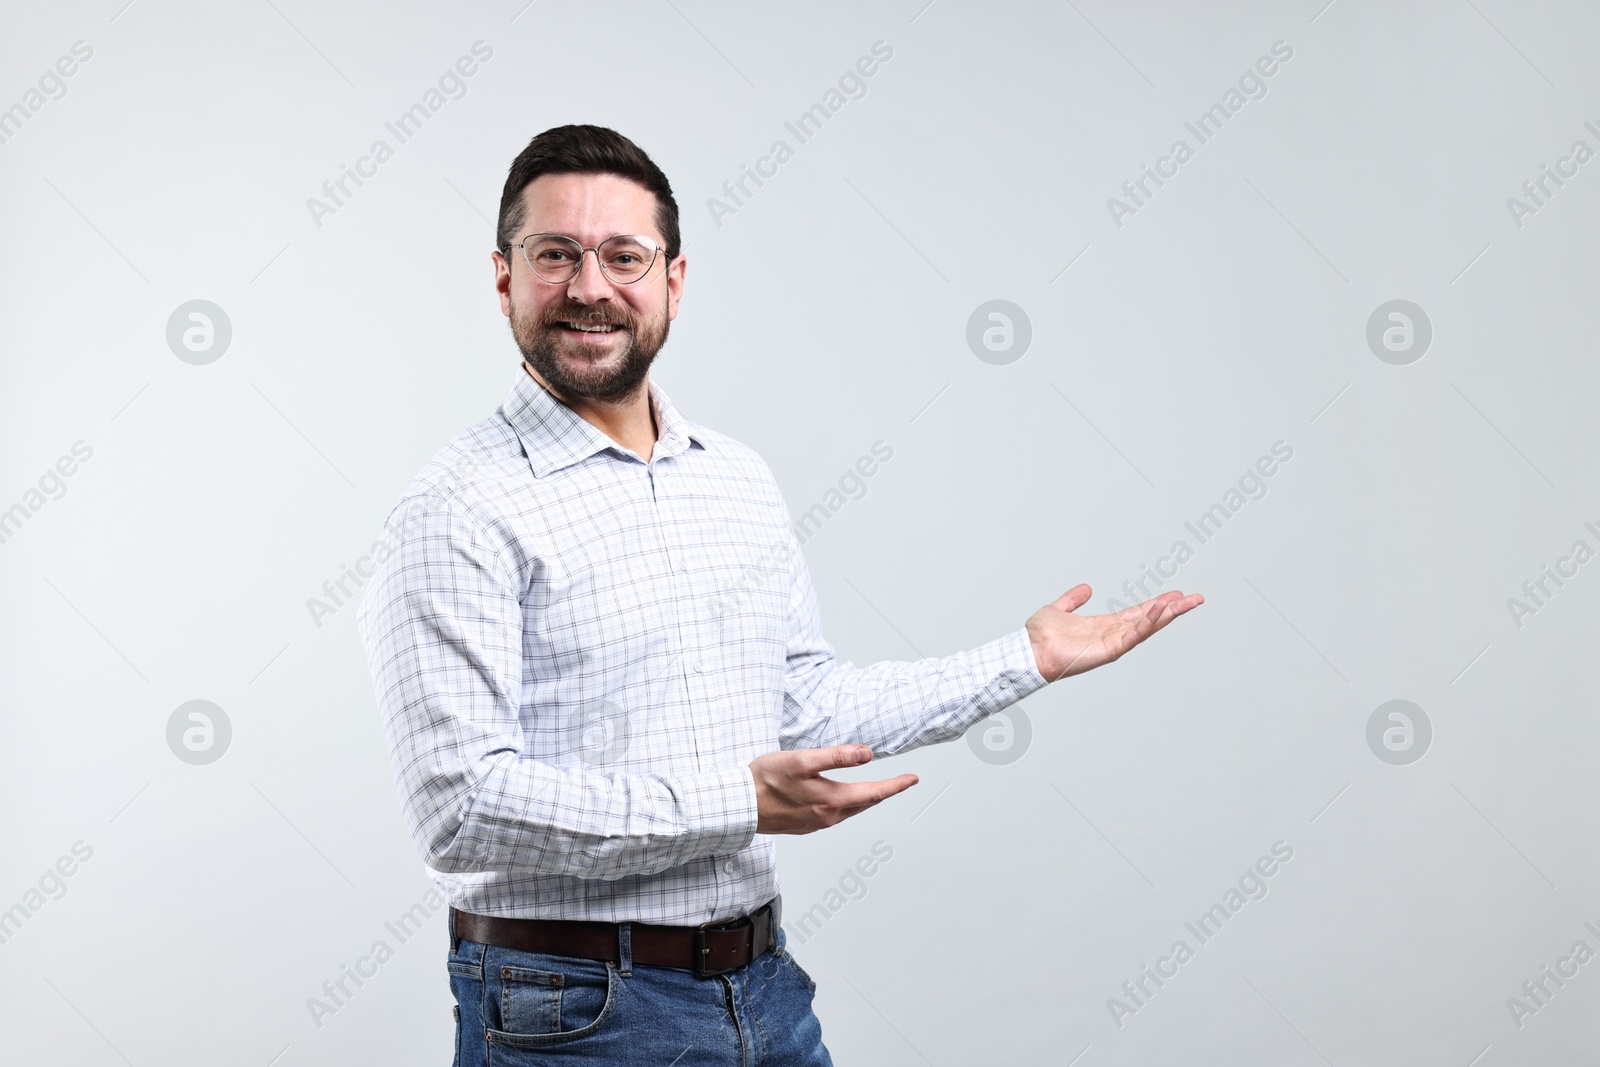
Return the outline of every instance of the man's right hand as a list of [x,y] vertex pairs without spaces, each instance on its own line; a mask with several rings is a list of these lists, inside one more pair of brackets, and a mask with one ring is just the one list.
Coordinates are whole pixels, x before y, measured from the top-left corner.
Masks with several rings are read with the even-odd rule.
[[918,783],[917,775],[907,773],[886,780],[851,783],[821,777],[824,770],[861,765],[872,758],[871,749],[864,745],[842,745],[829,748],[776,751],[759,756],[749,764],[754,778],[758,805],[758,833],[804,834],[834,825]]

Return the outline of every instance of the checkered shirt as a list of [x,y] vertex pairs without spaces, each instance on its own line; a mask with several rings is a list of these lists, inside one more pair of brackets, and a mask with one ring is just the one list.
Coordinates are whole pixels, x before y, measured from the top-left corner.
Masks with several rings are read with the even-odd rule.
[[389,514],[358,615],[405,820],[439,890],[457,909],[489,915],[690,925],[748,914],[779,892],[773,836],[759,833],[751,759],[775,750],[863,743],[882,756],[961,737],[968,727],[1043,686],[1024,627],[969,651],[914,662],[840,663],[822,633],[818,603],[784,499],[766,462],[738,441],[685,420],[655,382],[647,386],[660,431],[649,461],[602,434],[519,367],[516,383],[496,413],[461,432],[422,469]]

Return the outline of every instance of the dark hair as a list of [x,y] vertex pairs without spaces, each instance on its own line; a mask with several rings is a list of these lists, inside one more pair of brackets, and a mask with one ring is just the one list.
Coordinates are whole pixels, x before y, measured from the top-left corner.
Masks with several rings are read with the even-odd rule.
[[504,188],[499,211],[496,240],[502,255],[509,256],[513,237],[523,224],[525,207],[521,193],[536,179],[546,174],[610,174],[637,182],[655,194],[657,204],[655,222],[665,242],[665,252],[669,261],[680,253],[679,212],[667,177],[645,152],[627,138],[611,129],[592,125],[566,125],[549,129],[535,136],[512,163]]

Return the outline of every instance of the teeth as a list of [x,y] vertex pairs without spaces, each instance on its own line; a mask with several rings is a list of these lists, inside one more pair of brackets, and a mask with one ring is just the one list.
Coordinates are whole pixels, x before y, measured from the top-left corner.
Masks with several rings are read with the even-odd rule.
[[598,325],[590,326],[568,322],[563,324],[568,328],[578,330],[585,332],[611,332],[616,328],[611,325]]

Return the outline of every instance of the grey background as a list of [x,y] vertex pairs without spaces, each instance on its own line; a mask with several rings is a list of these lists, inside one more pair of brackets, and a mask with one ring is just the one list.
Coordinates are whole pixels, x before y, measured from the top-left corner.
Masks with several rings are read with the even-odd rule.
[[[114,1],[9,7],[0,41],[1,108],[81,39],[94,54],[0,151],[3,396],[0,508],[11,508],[80,439],[94,454],[0,549],[6,725],[0,752],[0,909],[18,902],[78,840],[94,852],[0,949],[0,1059],[90,1064],[447,1063],[452,1031],[439,918],[318,1028],[305,1005],[428,888],[400,815],[352,605],[314,626],[305,601],[371,545],[402,486],[445,440],[501,402],[518,359],[490,287],[491,225],[508,162],[536,131],[571,121],[612,125],[650,152],[675,184],[690,260],[682,312],[654,373],[686,415],[749,443],[769,461],[797,515],[881,438],[895,454],[805,547],[831,641],[853,663],[943,655],[1000,636],[1081,579],[1097,612],[1280,439],[1295,453],[1174,580],[1208,603],[1120,663],[1049,687],[1018,705],[1033,727],[1023,758],[994,765],[958,741],[850,774],[919,773],[915,790],[824,833],[780,840],[782,888],[791,917],[821,902],[877,840],[894,856],[801,945],[827,1041],[840,1064],[1549,1064],[1596,1057],[1600,962],[1590,962],[1519,1028],[1505,1002],[1600,922],[1592,649],[1600,564],[1591,561],[1518,627],[1506,602],[1600,521],[1592,452],[1598,160],[1517,227],[1505,202],[1600,120],[1596,8],[1575,2],[930,4],[344,5]],[[1138,213],[1115,226],[1105,201],[1159,156],[1278,39],[1295,55]],[[494,57],[336,213],[315,226],[305,205],[479,39]],[[1121,1028],[1106,1005],[1280,839],[1294,857]],[[736,213],[714,224],[708,204],[881,39],[894,57]],[[1425,308],[1434,338],[1422,360],[1395,367],[1366,347],[1368,315],[1394,298]],[[1415,701],[1434,729],[1425,758],[1391,766],[1367,748],[1367,718],[1389,699]],[[1033,340],[1015,363],[985,363],[965,343],[969,315],[995,298],[1026,309]],[[166,346],[168,316],[197,298],[225,309],[233,341],[216,362],[192,366]],[[168,717],[197,698],[226,710],[232,746],[213,764],[184,763],[166,745]]]

